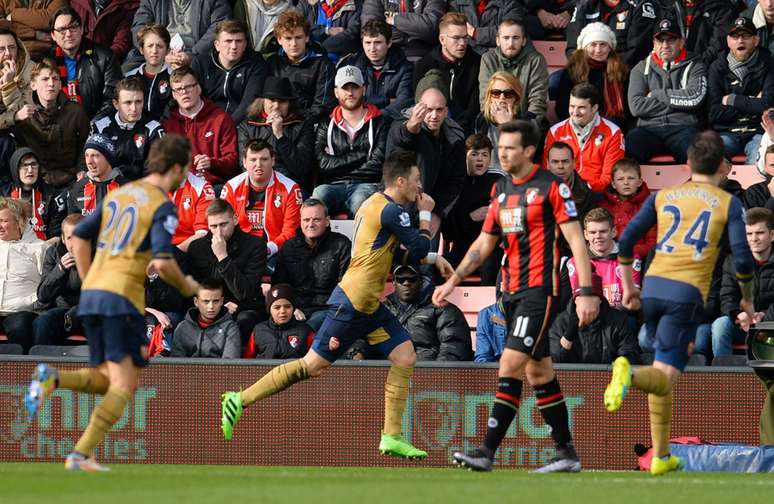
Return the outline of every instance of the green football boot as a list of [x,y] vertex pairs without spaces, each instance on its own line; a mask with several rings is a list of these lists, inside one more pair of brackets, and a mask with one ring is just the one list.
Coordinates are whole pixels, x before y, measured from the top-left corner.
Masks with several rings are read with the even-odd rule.
[[650,472],[652,476],[660,476],[669,472],[681,470],[684,466],[683,460],[676,456],[672,455],[666,460],[663,459],[654,455],[651,461]]
[[427,452],[416,448],[407,441],[401,435],[390,435],[382,433],[379,448],[380,454],[385,455],[389,455],[409,459],[423,459],[427,457]]
[[221,427],[225,440],[231,440],[233,435],[233,430],[235,426],[240,419],[243,413],[243,409],[240,392],[225,392],[222,396],[222,401],[221,406],[222,410]]
[[626,357],[620,356],[613,363],[613,371],[611,380],[606,389],[604,395],[604,403],[608,412],[615,412],[620,408],[627,394],[632,382],[632,375],[631,366]]

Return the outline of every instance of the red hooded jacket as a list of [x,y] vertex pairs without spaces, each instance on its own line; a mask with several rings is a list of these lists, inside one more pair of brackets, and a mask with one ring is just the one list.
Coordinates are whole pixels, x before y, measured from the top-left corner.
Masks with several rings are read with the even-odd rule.
[[[623,200],[617,192],[613,189],[611,184],[603,193],[604,198],[599,204],[599,206],[608,210],[613,216],[617,235],[615,237],[620,238],[626,226],[632,219],[640,209],[651,192],[644,180],[637,193],[627,200]],[[656,244],[656,228],[654,225],[646,234],[635,246],[634,251],[635,256],[645,259],[649,252]]]

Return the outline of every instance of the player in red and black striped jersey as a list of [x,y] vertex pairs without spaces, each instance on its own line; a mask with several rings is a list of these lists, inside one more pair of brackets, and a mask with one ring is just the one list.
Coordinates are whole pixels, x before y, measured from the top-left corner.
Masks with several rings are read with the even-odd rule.
[[494,184],[488,213],[480,234],[451,278],[434,292],[433,303],[441,305],[463,278],[475,270],[489,255],[500,240],[505,251],[501,288],[508,327],[506,346],[500,360],[497,390],[483,446],[466,453],[454,453],[455,463],[480,471],[490,471],[495,454],[516,414],[521,395],[524,374],[536,393],[538,408],[549,426],[557,449],[557,457],[535,472],[580,472],[581,465],[572,444],[567,410],[559,384],[554,374],[546,335],[555,314],[555,298],[558,294],[558,240],[560,230],[571,248],[577,267],[579,282],[576,305],[581,326],[591,323],[598,315],[599,299],[592,295],[590,263],[570,188],[550,172],[532,164],[539,136],[530,122],[516,121],[501,126],[498,142],[498,154],[501,165],[511,175]]

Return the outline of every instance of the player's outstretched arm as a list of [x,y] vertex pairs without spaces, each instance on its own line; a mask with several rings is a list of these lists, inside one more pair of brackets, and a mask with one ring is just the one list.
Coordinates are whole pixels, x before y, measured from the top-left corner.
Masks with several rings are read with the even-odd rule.
[[488,233],[482,231],[479,236],[474,242],[469,249],[459,266],[447,280],[444,284],[435,289],[432,299],[433,303],[438,306],[442,306],[446,304],[446,299],[453,291],[456,286],[468,275],[475,271],[492,252],[497,244],[499,237],[496,235]]
[[200,285],[191,276],[187,276],[183,274],[175,260],[171,258],[156,258],[151,261],[151,267],[155,268],[162,280],[175,288],[187,297],[191,297],[195,295]]
[[586,327],[598,317],[600,300],[591,293],[591,265],[585,241],[578,221],[574,220],[559,224],[560,228],[571,249],[574,260],[578,278],[578,284],[581,291],[576,300],[576,310],[580,327]]

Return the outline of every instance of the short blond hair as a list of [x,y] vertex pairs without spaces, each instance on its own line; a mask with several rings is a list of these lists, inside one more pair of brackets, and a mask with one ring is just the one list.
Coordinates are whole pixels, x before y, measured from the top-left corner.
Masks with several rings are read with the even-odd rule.
[[16,220],[20,230],[20,234],[22,235],[31,214],[31,206],[28,201],[17,200],[7,197],[0,197],[0,211],[8,209]]

